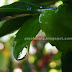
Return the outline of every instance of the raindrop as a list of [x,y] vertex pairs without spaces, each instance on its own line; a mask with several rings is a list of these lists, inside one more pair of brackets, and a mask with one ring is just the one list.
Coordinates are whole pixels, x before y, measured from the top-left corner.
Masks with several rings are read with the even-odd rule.
[[28,55],[28,47],[27,46],[23,48],[22,52],[20,52],[18,58],[16,59],[21,60],[24,58]]

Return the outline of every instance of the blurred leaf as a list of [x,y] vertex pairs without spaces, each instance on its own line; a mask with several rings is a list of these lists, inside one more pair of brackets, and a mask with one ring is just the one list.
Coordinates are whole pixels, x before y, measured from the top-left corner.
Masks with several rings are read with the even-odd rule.
[[18,0],[21,1],[26,1],[30,3],[39,4],[40,5],[42,3],[46,3],[44,2],[50,3],[54,3],[60,0]]
[[61,52],[59,52],[53,56],[54,61],[55,60],[57,60],[61,59]]
[[[41,8],[40,7],[34,4],[26,2],[27,1],[17,1],[19,2],[15,2],[9,5],[7,5],[0,7],[1,8],[15,8],[26,9],[26,11],[29,7],[30,10],[33,9]],[[32,9],[30,9],[30,8],[31,8]]]
[[32,4],[25,2],[19,2],[21,1],[13,3],[12,4],[1,7],[0,8],[0,20],[4,17],[9,16],[13,16],[21,14],[30,14],[37,13],[39,12],[35,9],[41,8],[40,7],[33,4]]
[[[39,22],[39,18],[37,16],[33,16],[33,17],[24,23],[22,27],[16,35],[15,42],[14,52],[12,53],[14,53],[14,57],[17,59],[19,54],[23,49],[25,47],[29,45],[27,44],[31,44],[30,43],[33,39],[33,37],[35,37],[39,31],[40,29]],[[25,40],[25,38],[30,38],[30,40]],[[31,40],[31,38],[32,38],[32,39]]]
[[30,67],[32,66],[30,66],[28,61],[24,61],[21,63],[23,66],[23,72],[30,72],[31,71]]
[[31,14],[38,13],[38,11],[33,11],[20,9],[14,9],[16,8],[11,9],[7,8],[7,9],[2,8],[1,10],[0,8],[0,20],[3,20],[1,19],[7,16],[14,16],[22,14]]
[[23,15],[25,16],[14,17],[10,19],[9,19],[1,24],[0,31],[0,37],[10,33],[16,30],[21,27],[26,20],[32,17],[31,15]]
[[6,70],[8,66],[8,61],[9,61],[7,57],[2,53],[4,52],[0,52],[0,72],[2,70]]
[[0,22],[0,28],[3,24],[3,22]]

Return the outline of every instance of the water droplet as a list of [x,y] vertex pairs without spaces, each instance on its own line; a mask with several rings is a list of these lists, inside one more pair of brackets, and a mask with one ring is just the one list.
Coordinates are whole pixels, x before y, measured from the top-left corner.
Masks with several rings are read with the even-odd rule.
[[42,6],[39,7],[42,8]]
[[22,52],[20,52],[18,58],[16,59],[21,60],[24,58],[28,55],[28,47],[27,46],[23,48]]
[[39,22],[42,23],[41,18],[42,14],[40,14],[39,18]]

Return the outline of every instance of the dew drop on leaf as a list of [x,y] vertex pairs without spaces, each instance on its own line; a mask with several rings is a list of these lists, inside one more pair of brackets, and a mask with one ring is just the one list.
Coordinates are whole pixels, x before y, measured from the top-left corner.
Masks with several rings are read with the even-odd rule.
[[28,47],[27,46],[23,48],[23,49],[19,54],[18,58],[16,59],[21,60],[24,58],[28,55]]

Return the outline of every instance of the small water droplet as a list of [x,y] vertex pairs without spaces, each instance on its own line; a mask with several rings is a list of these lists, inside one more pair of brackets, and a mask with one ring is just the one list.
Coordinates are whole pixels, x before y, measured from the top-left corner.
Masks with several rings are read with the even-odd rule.
[[24,58],[28,55],[28,46],[27,46],[23,48],[22,52],[20,52],[18,58],[16,59],[21,60]]
[[42,6],[39,7],[42,8]]

